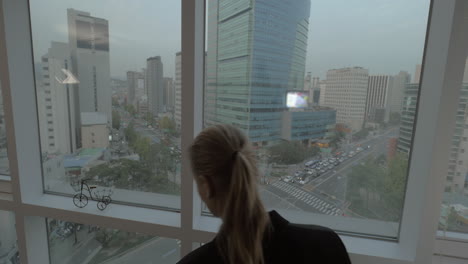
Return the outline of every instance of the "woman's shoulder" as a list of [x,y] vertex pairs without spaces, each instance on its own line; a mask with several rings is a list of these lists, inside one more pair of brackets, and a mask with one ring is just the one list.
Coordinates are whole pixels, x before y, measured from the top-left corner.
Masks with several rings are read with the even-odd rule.
[[193,251],[187,255],[176,264],[187,264],[208,263],[221,263],[221,258],[218,253],[217,249],[213,241],[204,245]]

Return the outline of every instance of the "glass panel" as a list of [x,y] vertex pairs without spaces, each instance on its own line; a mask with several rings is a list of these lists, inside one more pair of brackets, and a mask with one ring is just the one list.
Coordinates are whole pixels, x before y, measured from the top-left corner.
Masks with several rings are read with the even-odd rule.
[[465,67],[463,80],[458,101],[458,105],[455,122],[455,127],[450,152],[448,169],[447,170],[445,190],[443,197],[443,202],[441,210],[441,216],[439,220],[439,229],[445,231],[465,233],[465,239],[468,232],[468,58],[467,58]]
[[180,209],[180,77],[180,46],[180,1],[163,1],[143,0],[114,3],[98,1],[76,1],[32,0],[30,4],[36,80],[36,86],[43,168],[44,190],[51,193],[74,195],[80,192],[82,181],[86,179],[85,194],[89,199],[102,200],[104,196],[111,196],[112,201],[141,205]]
[[421,64],[423,52],[430,1],[337,1],[300,0],[296,1],[268,0],[242,1],[209,0],[207,10],[206,39],[206,82],[204,100],[204,126],[225,122],[238,127],[247,134],[256,150],[262,176],[260,180],[262,198],[268,209],[280,209],[293,215],[312,213],[322,214],[350,224],[339,225],[341,230],[397,238],[402,211],[413,125],[419,87],[417,82],[419,66],[411,79],[415,66]]
[[[3,175],[10,175],[9,164],[7,149],[6,127],[5,120],[4,103],[3,96],[3,92],[2,83],[0,79],[0,178],[2,174]],[[0,180],[2,179],[1,177]]]
[[177,240],[123,231],[114,229],[83,225],[49,218],[47,222],[49,249],[51,264],[71,264],[86,263],[91,264],[104,263],[108,264],[139,263],[176,263],[180,257],[180,242]]
[[19,264],[20,262],[19,257],[19,253],[17,243],[16,231],[15,226],[15,218],[13,212],[4,211],[0,210],[0,233],[2,234],[0,237],[0,263],[11,264]]

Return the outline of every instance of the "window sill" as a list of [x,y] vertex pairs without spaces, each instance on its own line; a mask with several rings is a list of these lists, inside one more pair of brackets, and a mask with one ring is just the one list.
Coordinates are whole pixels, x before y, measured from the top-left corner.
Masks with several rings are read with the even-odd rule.
[[437,237],[435,241],[434,253],[438,255],[444,256],[448,256],[465,259],[468,259],[468,251],[466,250],[468,246],[468,234],[453,232],[449,232],[437,231]]
[[180,230],[180,213],[116,204],[110,204],[105,210],[101,211],[97,208],[97,202],[90,200],[85,208],[77,208],[73,203],[72,198],[47,194],[44,194],[33,200],[24,200],[20,206],[24,212],[30,215],[59,218],[69,221],[82,222],[80,223],[95,225],[103,225],[118,229],[125,229],[126,224],[133,223],[141,224],[141,231],[132,231],[150,233],[152,229],[159,229],[159,236],[161,232],[167,237],[178,237]]

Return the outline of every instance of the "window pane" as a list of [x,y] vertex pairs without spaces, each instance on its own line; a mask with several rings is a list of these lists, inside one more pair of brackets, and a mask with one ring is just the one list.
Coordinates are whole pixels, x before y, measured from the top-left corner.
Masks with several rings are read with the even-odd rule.
[[3,92],[2,83],[0,79],[0,178],[2,174],[3,175],[10,175],[9,164],[7,149],[6,127],[5,121],[4,102],[3,96]]
[[235,1],[209,0],[207,10],[206,39],[206,82],[204,100],[204,126],[225,122],[238,127],[247,134],[256,150],[261,172],[261,192],[264,202],[269,209],[280,209],[295,215],[302,213],[314,213],[326,215],[346,223],[339,226],[341,231],[378,235],[394,238],[398,236],[408,169],[408,160],[419,86],[417,80],[422,59],[430,1],[327,1],[305,0],[293,1],[271,0]]
[[51,264],[70,264],[87,263],[91,264],[104,263],[108,264],[139,263],[176,263],[180,257],[180,244],[177,240],[129,232],[113,229],[72,223],[48,218],[47,222],[49,249]]
[[44,191],[58,194],[73,195],[79,191],[83,179],[87,180],[84,194],[99,201],[105,195],[110,195],[113,201],[149,206],[156,206],[180,209],[180,104],[177,112],[176,101],[180,102],[180,80],[174,78],[180,75],[180,62],[175,55],[180,52],[180,1],[153,1],[145,0],[114,3],[90,1],[74,1],[34,0],[30,2],[38,111],[43,168]]
[[6,211],[0,211],[0,231],[2,235],[0,237],[0,263],[16,264],[20,264],[19,258],[19,254],[18,250],[16,233],[15,226],[15,218],[13,213]]
[[467,119],[468,115],[468,59],[467,57],[462,85],[461,87],[455,122],[455,129],[453,134],[450,152],[448,169],[447,170],[445,190],[443,197],[443,202],[441,210],[441,216],[439,222],[439,229],[445,231],[458,232],[468,234],[468,145],[468,123]]

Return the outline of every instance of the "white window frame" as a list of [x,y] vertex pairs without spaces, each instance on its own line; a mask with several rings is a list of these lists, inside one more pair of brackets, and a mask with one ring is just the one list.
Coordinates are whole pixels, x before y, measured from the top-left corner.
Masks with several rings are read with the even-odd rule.
[[[182,131],[182,173],[181,212],[173,212],[115,204],[102,213],[94,208],[75,209],[69,198],[43,193],[39,144],[39,136],[35,92],[28,0],[0,0],[0,73],[4,97],[13,201],[0,200],[0,209],[15,212],[19,249],[22,263],[49,263],[45,222],[43,216],[69,221],[102,226],[181,240],[181,256],[192,251],[194,242],[207,242],[213,239],[221,220],[201,215],[201,201],[192,177],[186,149],[195,135],[202,129],[203,107],[205,19],[205,0],[182,0]],[[468,241],[462,238],[453,241],[436,237],[436,233],[448,159],[450,143],[455,121],[456,104],[463,68],[459,54],[463,51],[463,34],[458,22],[462,21],[466,0],[433,0],[432,4],[423,65],[421,88],[405,203],[398,242],[341,235],[354,263],[430,263],[434,249],[453,255],[463,256],[463,247]],[[292,221],[300,223],[302,216],[292,212],[284,215]],[[308,214],[311,222],[323,216]],[[447,252],[447,247],[457,252]],[[335,221],[331,218],[326,221]]]

